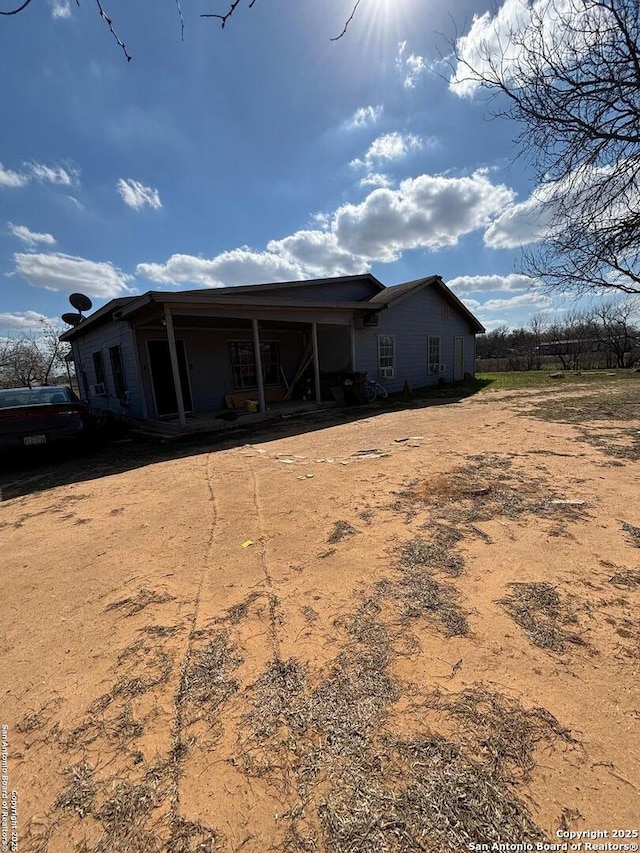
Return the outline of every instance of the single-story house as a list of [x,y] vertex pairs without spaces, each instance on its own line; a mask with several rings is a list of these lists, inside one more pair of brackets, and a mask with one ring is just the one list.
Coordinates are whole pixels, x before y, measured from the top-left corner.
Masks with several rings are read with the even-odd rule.
[[443,380],[455,381],[475,372],[475,335],[484,331],[481,324],[436,274],[387,288],[370,273],[315,280],[190,290],[175,293],[151,291],[142,295],[114,299],[60,336],[71,344],[81,396],[92,405],[136,421],[176,420],[183,427],[189,418],[241,404],[251,397],[264,414],[268,404],[297,397],[317,402],[331,398],[333,377],[346,372],[365,373],[392,391],[402,390],[406,379],[414,389]]

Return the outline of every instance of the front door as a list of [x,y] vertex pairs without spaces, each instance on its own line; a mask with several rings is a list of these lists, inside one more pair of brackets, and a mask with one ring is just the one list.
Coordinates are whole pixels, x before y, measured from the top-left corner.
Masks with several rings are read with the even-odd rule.
[[[151,376],[157,417],[178,413],[177,412],[177,401],[168,341],[164,340],[151,340],[147,343]],[[176,340],[176,346],[178,365],[185,411],[193,411],[184,340]]]
[[464,337],[455,337],[454,342],[454,381],[461,381],[464,376]]

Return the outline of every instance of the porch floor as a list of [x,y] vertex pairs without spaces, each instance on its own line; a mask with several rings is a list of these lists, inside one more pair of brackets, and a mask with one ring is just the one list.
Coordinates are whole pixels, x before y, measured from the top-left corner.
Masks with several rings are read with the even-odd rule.
[[[268,404],[266,413],[253,413],[241,410],[219,409],[187,414],[187,424],[181,427],[177,416],[159,419],[138,420],[132,425],[135,430],[149,434],[168,438],[201,433],[223,431],[239,426],[243,426],[270,420],[276,420],[299,414],[304,414],[336,407],[335,401],[324,401],[320,403],[309,401],[289,401]],[[237,414],[237,419],[226,419],[233,413]]]

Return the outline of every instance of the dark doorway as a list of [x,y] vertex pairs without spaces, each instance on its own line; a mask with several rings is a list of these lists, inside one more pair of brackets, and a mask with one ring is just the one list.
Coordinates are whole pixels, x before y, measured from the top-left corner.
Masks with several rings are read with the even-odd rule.
[[[176,394],[172,371],[168,340],[152,340],[147,342],[150,367],[153,388],[156,408],[156,413],[158,417],[177,413],[177,403]],[[184,340],[176,340],[176,349],[181,386],[185,411],[193,410]]]

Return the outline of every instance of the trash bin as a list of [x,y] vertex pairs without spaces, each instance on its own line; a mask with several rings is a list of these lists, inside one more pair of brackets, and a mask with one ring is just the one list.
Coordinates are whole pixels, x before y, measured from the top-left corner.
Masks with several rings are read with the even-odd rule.
[[341,374],[341,383],[344,391],[345,405],[360,405],[365,402],[364,395],[364,386],[367,374],[359,372]]

